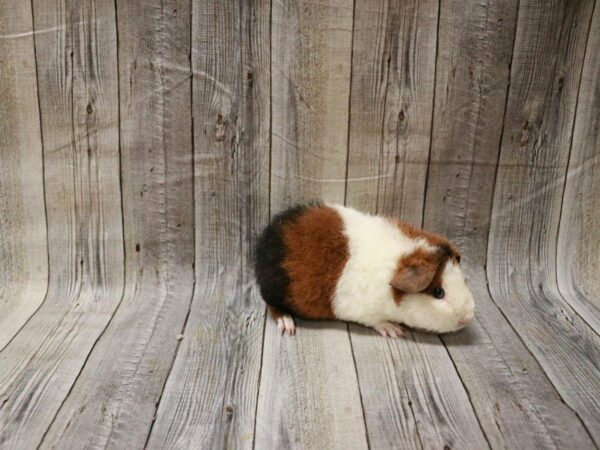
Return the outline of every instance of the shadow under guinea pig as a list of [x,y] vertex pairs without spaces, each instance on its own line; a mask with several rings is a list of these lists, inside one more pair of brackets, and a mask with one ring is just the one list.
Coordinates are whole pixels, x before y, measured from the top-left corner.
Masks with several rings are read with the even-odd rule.
[[[474,323],[462,329],[451,333],[439,334],[432,333],[402,325],[406,332],[405,336],[395,339],[411,339],[418,336],[418,345],[427,345],[468,346],[477,344],[477,335]],[[349,326],[350,336],[354,335],[380,337],[373,329],[354,322],[345,322],[333,320],[305,320],[296,318],[297,330],[301,331],[303,329],[321,330],[330,329],[345,332],[347,324]],[[445,338],[443,343],[438,337],[439,337]],[[384,338],[386,339],[395,340],[394,338]]]

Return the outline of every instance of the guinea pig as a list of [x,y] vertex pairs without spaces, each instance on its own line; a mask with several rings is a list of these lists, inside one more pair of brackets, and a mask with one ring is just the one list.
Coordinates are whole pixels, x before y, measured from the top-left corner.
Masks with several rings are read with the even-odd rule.
[[261,234],[254,252],[254,270],[261,294],[278,326],[279,333],[292,335],[296,332],[293,316],[306,319],[335,319],[354,322],[373,328],[383,336],[400,337],[404,332],[400,324],[430,332],[441,333],[455,331],[467,325],[474,317],[474,303],[472,295],[465,282],[460,266],[461,257],[457,248],[441,236],[421,230],[395,219],[366,214],[345,206],[317,202],[294,206],[277,215]]

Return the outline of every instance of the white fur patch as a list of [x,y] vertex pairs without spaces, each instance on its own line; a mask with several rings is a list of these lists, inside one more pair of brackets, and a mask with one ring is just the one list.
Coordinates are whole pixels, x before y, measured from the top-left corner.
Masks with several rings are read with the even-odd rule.
[[449,261],[443,273],[443,287],[447,293],[445,300],[439,300],[425,294],[405,295],[399,305],[394,300],[390,282],[396,270],[399,259],[420,248],[432,251],[436,250],[424,238],[412,239],[407,236],[395,225],[383,217],[370,215],[339,205],[329,205],[337,210],[344,223],[344,232],[348,239],[349,251],[350,255],[336,286],[333,302],[333,310],[336,317],[342,320],[357,322],[372,327],[386,321],[404,323],[410,326],[440,332],[451,331],[460,328],[457,321],[473,317],[473,299],[465,283],[459,266]]
[[383,217],[368,215],[347,207],[336,205],[334,207],[343,219],[345,233],[348,239],[350,255],[336,287],[333,303],[334,314],[341,320],[353,321],[373,326],[383,321],[392,320],[397,314],[397,307],[393,299],[390,282],[395,272],[399,259],[419,248],[431,248],[425,240],[413,240],[404,235],[396,226]]

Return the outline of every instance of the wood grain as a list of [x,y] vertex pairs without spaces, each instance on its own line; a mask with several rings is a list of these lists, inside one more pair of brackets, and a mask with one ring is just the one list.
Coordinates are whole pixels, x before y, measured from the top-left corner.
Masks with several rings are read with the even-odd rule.
[[600,437],[600,402],[597,394],[600,390],[600,339],[563,299],[558,290],[556,274],[557,234],[568,155],[578,90],[593,2],[553,2],[521,1],[520,5],[511,74],[511,79],[494,200],[488,255],[488,275],[492,297],[538,361],[564,400],[581,418],[597,444]]
[[510,326],[507,320],[492,301],[488,289],[483,267],[470,265],[464,268],[469,284],[476,301],[476,320],[461,332],[443,336],[442,338],[466,388],[480,423],[492,448],[547,449],[575,448],[580,449],[594,448],[594,443],[574,411],[564,403],[539,363],[521,341],[519,336]]
[[357,325],[350,325],[352,341],[369,435],[369,442],[372,448],[471,448],[475,449],[488,448],[488,444],[479,424],[466,392],[446,351],[438,336],[408,332],[404,338],[397,340],[379,337],[375,333]]
[[270,103],[269,98],[269,37],[270,31],[268,2],[216,2],[193,2],[192,44],[194,137],[195,151],[196,288],[189,319],[179,351],[163,394],[149,442],[148,448],[252,448],[264,321],[264,312],[249,264],[251,248],[255,237],[268,220]]
[[358,0],[356,6],[353,37],[352,89],[346,203],[366,212],[393,214],[417,226],[421,224],[423,199],[430,143],[433,104],[438,12],[438,1],[372,1]]
[[44,146],[45,184],[48,225],[50,276],[47,300],[0,355],[0,413],[1,447],[31,448],[37,446],[80,371],[90,350],[110,319],[123,294],[123,256],[119,177],[116,45],[113,1],[95,1],[55,3],[40,0],[33,3],[42,131]]
[[492,197],[509,79],[517,14],[518,0],[486,1],[455,1],[444,2],[440,15],[436,80],[435,111],[425,208],[425,226],[448,236],[461,248],[465,260],[482,264],[485,257]]
[[600,47],[600,5],[596,4],[590,28],[590,34],[586,48],[586,53],[579,92],[566,184],[563,198],[557,256],[557,269],[559,289],[569,303],[596,332],[600,334],[600,281],[597,276],[600,271],[598,255],[600,251],[600,174],[600,60],[597,56],[597,52]]
[[368,448],[358,383],[346,325],[340,322],[296,321],[297,329],[294,337],[280,336],[271,317],[267,318],[257,416],[255,448],[354,448]]
[[122,177],[126,261],[126,288],[124,298],[110,325],[89,357],[85,367],[45,437],[41,448],[109,447],[116,448],[141,448],[145,445],[160,397],[176,351],[192,297],[194,250],[194,225],[192,145],[190,37],[191,15],[190,2],[178,2],[175,6],[157,1],[118,1],[117,18],[119,34],[119,59]]
[[[321,198],[340,203],[344,201],[350,83],[352,20],[352,1],[272,2],[272,107],[273,115],[271,193],[271,212],[275,213],[294,203],[313,198]],[[263,361],[257,415],[255,446],[259,448],[368,448],[357,379],[346,325],[342,323],[297,321],[298,330],[294,337],[280,336],[272,319],[268,316],[265,333]]]
[[297,1],[284,0],[272,2],[272,60],[271,64],[272,82],[272,123],[271,204],[277,209],[302,199],[312,199],[321,198],[332,201],[343,201],[345,189],[345,169],[347,152],[353,5],[352,0],[337,0]]
[[47,290],[48,269],[46,219],[44,210],[42,145],[39,115],[31,3],[14,0],[0,2],[0,236],[0,349],[4,348],[43,301]]
[[518,5],[517,1],[474,3],[446,2],[441,12],[436,87],[436,110],[426,199],[425,227],[446,235],[459,244],[463,253],[463,262],[476,302],[476,321],[465,330],[442,337],[465,386],[482,427],[493,448],[588,448],[593,445],[578,418],[563,402],[539,365],[492,301],[488,291],[484,267],[493,191],[493,182],[499,150]]

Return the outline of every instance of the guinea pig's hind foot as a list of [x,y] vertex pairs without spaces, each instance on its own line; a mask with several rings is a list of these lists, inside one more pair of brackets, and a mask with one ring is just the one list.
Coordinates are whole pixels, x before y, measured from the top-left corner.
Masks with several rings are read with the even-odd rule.
[[289,315],[285,314],[277,318],[277,326],[279,333],[283,336],[287,332],[288,335],[291,336],[295,334],[295,325],[293,317]]
[[277,323],[277,327],[280,334],[283,335],[287,332],[291,336],[295,334],[295,325],[294,320],[292,316],[283,312],[283,311],[276,307],[269,305],[268,308],[273,318]]
[[388,337],[398,338],[404,336],[404,330],[400,325],[390,322],[385,321],[380,323],[373,327],[381,336]]

